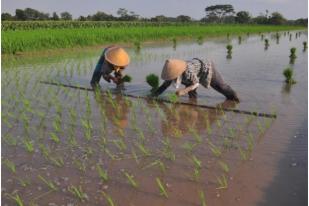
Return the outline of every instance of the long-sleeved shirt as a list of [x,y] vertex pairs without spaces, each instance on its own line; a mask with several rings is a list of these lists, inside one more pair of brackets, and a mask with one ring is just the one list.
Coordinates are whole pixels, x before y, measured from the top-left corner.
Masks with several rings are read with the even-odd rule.
[[[205,87],[209,89],[212,76],[212,62],[204,59],[199,59],[195,58],[189,61],[186,61],[187,65],[185,70],[179,78],[181,78],[181,81],[181,83],[185,85],[184,93],[187,93],[193,91],[201,84]],[[172,80],[164,81],[164,82],[157,90],[154,94],[155,95],[159,95],[167,89],[172,83],[176,81],[176,85],[176,89],[179,85],[178,86],[177,82],[180,82],[180,81],[176,79],[177,80]]]

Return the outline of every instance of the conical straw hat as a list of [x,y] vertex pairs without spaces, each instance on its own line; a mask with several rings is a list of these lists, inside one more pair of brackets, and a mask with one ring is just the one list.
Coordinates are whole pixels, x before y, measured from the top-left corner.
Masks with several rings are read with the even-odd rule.
[[118,47],[110,47],[105,53],[105,59],[110,63],[116,66],[123,67],[127,66],[129,64],[130,60],[129,56],[126,51],[122,48]]
[[164,80],[171,80],[175,79],[182,74],[185,70],[187,65],[185,61],[176,59],[167,59],[165,63],[161,74],[161,78]]

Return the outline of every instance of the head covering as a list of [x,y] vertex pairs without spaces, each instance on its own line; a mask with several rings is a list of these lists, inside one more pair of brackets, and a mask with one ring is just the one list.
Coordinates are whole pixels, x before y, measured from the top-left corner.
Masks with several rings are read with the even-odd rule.
[[124,67],[128,65],[130,61],[129,55],[127,53],[123,48],[117,47],[109,47],[105,53],[105,60],[109,62],[111,64],[116,65],[114,66]]
[[161,74],[161,78],[164,80],[171,80],[175,79],[179,76],[185,71],[187,64],[185,61],[177,59],[167,59],[165,63]]

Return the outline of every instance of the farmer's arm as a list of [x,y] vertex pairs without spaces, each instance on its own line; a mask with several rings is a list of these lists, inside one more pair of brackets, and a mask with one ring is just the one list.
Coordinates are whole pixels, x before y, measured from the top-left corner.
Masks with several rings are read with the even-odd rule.
[[162,85],[155,91],[152,93],[152,96],[157,96],[161,94],[171,85],[172,81],[173,80],[168,80],[170,81],[164,81]]
[[179,96],[185,95],[186,94],[190,92],[190,91],[194,91],[199,85],[199,83],[196,83],[183,89],[180,89],[176,91],[176,94]]

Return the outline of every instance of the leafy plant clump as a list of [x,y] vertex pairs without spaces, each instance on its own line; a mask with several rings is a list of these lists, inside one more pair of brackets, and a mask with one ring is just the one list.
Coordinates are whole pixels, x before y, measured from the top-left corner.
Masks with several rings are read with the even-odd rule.
[[150,74],[146,76],[146,82],[152,87],[151,91],[155,91],[159,86],[159,77],[156,75],[154,74]]
[[295,55],[296,51],[296,48],[294,47],[290,49],[290,58],[296,58],[296,53]]
[[283,71],[283,75],[284,75],[286,79],[285,82],[289,84],[295,84],[296,82],[293,78],[293,71],[292,69],[288,67],[289,68],[287,68]]
[[132,77],[128,75],[126,75],[122,78],[122,82],[131,82],[132,81]]

